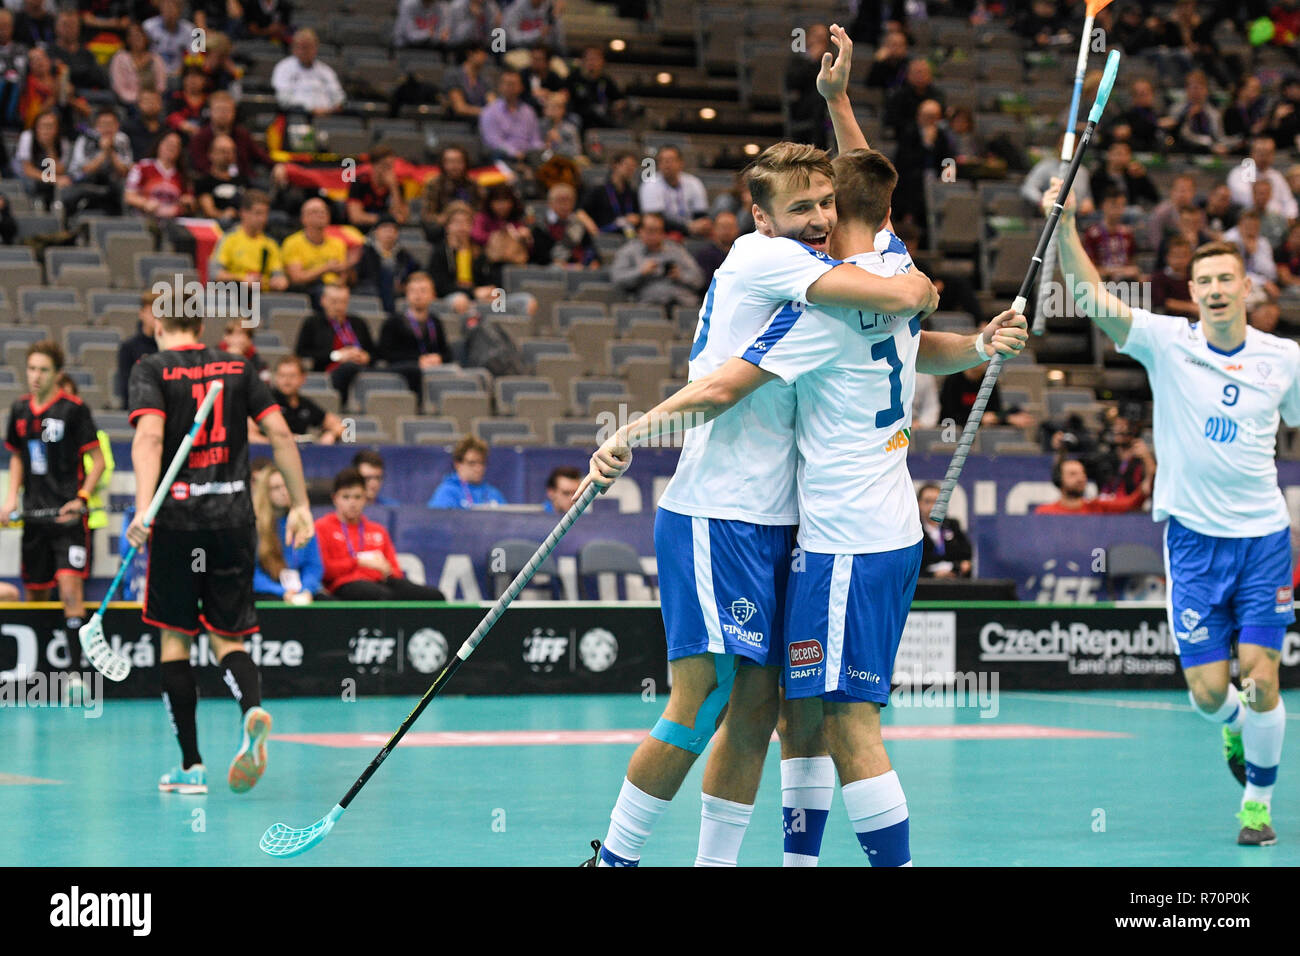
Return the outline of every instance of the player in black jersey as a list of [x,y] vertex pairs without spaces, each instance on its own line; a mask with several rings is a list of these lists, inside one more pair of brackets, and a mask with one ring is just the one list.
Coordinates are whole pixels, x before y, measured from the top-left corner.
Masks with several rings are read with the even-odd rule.
[[[21,488],[25,511],[58,509],[58,518],[25,521],[22,538],[22,578],[29,601],[48,600],[57,584],[69,636],[74,635],[84,622],[84,580],[88,576],[91,553],[87,503],[105,467],[91,413],[79,399],[58,388],[57,379],[65,360],[59,344],[48,340],[31,344],[26,355],[26,376],[30,392],[12,404],[5,441],[10,453],[10,484],[0,515],[0,523],[8,524]],[[88,455],[93,467],[85,472],[83,455]]]
[[[268,436],[276,463],[288,486],[292,504],[286,524],[286,544],[295,548],[311,539],[313,527],[298,448],[271,393],[247,359],[203,346],[201,317],[163,315],[156,336],[160,352],[141,359],[132,369],[129,382],[130,419],[136,430],[131,453],[137,483],[136,516],[126,532],[132,544],[150,543],[143,619],[160,628],[163,696],[182,750],[182,765],[160,779],[160,790],[183,793],[207,793],[206,774],[198,748],[195,718],[197,687],[190,660],[191,639],[202,629],[209,633],[224,681],[242,710],[243,744],[229,767],[228,782],[236,793],[247,792],[264,773],[271,717],[261,705],[258,670],[244,648],[243,637],[258,631],[252,586],[256,552],[254,513],[251,502],[247,419],[253,418]],[[165,469],[175,455],[209,389],[218,380],[225,385],[148,531],[142,521]]]

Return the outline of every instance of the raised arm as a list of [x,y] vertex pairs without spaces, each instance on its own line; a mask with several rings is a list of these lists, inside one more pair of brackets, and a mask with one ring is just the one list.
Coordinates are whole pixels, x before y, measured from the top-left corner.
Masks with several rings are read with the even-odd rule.
[[816,83],[818,91],[826,101],[836,138],[837,150],[840,155],[858,149],[868,149],[869,145],[853,111],[847,92],[850,78],[853,45],[845,30],[836,23],[829,28],[832,43],[839,49],[834,58],[829,51],[823,55],[821,67]]
[[[935,375],[947,375],[977,366],[990,358],[995,351],[1012,358],[1024,348],[1028,337],[1026,317],[1008,309],[994,318],[981,333],[964,335],[944,332],[921,331],[916,360],[916,372]],[[981,355],[976,342],[982,336],[986,351]]]
[[[1061,271],[1079,310],[1086,315],[1121,348],[1127,340],[1132,323],[1132,312],[1127,305],[1104,289],[1099,272],[1086,253],[1075,224],[1075,200],[1072,193],[1067,199],[1057,229],[1057,239]],[[1042,200],[1043,206],[1049,213],[1056,200],[1062,181],[1054,176]]]
[[824,274],[808,287],[807,300],[815,304],[873,311],[893,315],[929,314],[938,308],[939,295],[928,278],[915,267],[906,273],[888,277],[877,276],[853,264],[845,263],[835,267]]

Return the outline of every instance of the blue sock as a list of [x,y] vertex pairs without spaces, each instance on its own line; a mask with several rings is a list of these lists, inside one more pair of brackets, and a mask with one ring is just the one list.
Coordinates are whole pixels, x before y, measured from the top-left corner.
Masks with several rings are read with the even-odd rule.
[[895,771],[891,770],[886,774],[861,780],[842,786],[842,792],[850,820],[872,867],[911,866],[908,812],[904,794]]

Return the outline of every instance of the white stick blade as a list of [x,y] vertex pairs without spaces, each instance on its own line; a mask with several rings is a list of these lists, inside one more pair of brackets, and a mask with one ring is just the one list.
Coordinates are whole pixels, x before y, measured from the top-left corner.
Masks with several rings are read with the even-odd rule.
[[82,649],[92,666],[107,678],[115,682],[121,682],[130,674],[131,664],[126,658],[111,649],[104,639],[101,618],[96,614],[84,625],[79,630],[78,635]]

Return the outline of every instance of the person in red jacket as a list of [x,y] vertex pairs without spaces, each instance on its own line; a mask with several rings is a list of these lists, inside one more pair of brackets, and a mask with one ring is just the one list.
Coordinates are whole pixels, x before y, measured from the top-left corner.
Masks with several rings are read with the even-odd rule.
[[1084,464],[1077,459],[1065,459],[1056,466],[1053,476],[1054,482],[1061,491],[1061,498],[1056,502],[1041,504],[1035,510],[1035,514],[1078,515],[1115,514],[1138,511],[1150,493],[1152,478],[1147,476],[1138,488],[1131,494],[1100,498],[1085,498],[1088,477]]
[[444,595],[436,589],[412,583],[403,576],[392,541],[383,526],[365,519],[363,513],[366,500],[364,479],[356,468],[346,468],[334,478],[332,498],[336,513],[321,518],[315,523],[324,569],[324,587],[334,597],[341,600],[412,601],[444,601]]

